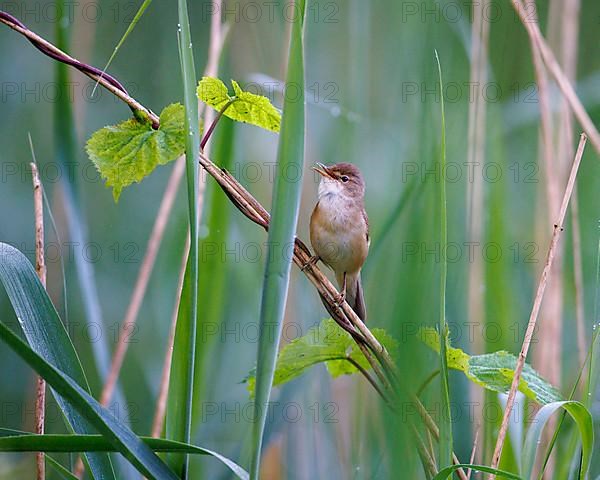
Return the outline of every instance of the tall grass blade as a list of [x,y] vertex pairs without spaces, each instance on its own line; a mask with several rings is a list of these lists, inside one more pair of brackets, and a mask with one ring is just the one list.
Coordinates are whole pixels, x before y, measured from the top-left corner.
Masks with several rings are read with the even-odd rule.
[[[79,478],[66,468],[57,460],[47,454],[45,456],[48,465],[64,480],[79,480]],[[28,435],[32,435],[31,433],[22,431],[3,428],[0,428],[0,437],[11,436]],[[0,440],[1,443],[1,437]]]
[[439,321],[440,339],[440,377],[441,389],[440,396],[442,413],[440,417],[439,463],[442,467],[451,464],[452,456],[452,422],[450,408],[449,377],[446,351],[447,347],[448,327],[446,319],[446,294],[447,272],[446,248],[447,244],[447,205],[445,172],[446,168],[446,143],[444,97],[444,93],[441,68],[438,54],[436,49],[435,54],[438,69],[440,93],[441,121],[441,136],[440,169],[441,174],[440,187],[440,241],[441,261],[439,301],[440,313]]
[[302,177],[291,180],[285,174],[290,171],[303,172],[305,118],[304,99],[304,69],[303,36],[305,5],[305,0],[297,0],[295,4],[298,7],[292,27],[286,83],[301,93],[297,96],[285,95],[282,124],[279,141],[275,182],[273,192],[271,218],[267,246],[267,258],[261,305],[256,380],[256,395],[252,441],[252,451],[251,478],[257,480],[259,476],[262,442],[267,416],[267,408],[272,386],[289,282],[291,259],[289,248],[293,245],[299,210]]
[[[165,427],[167,438],[180,441],[186,434],[186,417],[183,412],[187,402],[187,376],[189,372],[189,339],[194,321],[192,317],[192,293],[191,270],[191,261],[188,257],[178,312],[176,329],[173,347]],[[182,471],[184,459],[180,454],[167,456],[170,466],[176,471]]]
[[[588,362],[592,359],[594,348],[600,331],[596,329],[593,334],[589,350],[580,368],[577,376],[569,394],[568,400],[573,400]],[[553,450],[556,445],[561,427],[568,412],[566,410],[562,412],[557,428],[556,427],[545,456],[542,469],[538,478],[541,480],[548,464]],[[563,448],[563,454],[569,458],[573,458],[577,456],[574,450],[578,449],[578,432],[573,430],[570,436],[571,438],[566,442],[567,446]],[[560,470],[567,464],[563,464],[558,467],[557,475],[561,478],[566,474],[560,475]],[[590,406],[585,404],[589,397],[587,394],[583,403],[589,411]]]
[[[187,6],[186,0],[178,0],[178,32],[179,52],[184,93],[186,144],[186,169],[190,231],[190,252],[187,265],[175,336],[170,383],[166,428],[168,437],[186,443],[190,443],[192,422],[198,302],[198,234],[199,219],[198,208],[200,132],[199,128],[198,105],[196,95],[196,78]],[[170,457],[171,465],[182,479],[187,480],[189,465],[188,455]]]
[[[10,245],[0,243],[0,282],[3,284],[29,345],[47,362],[67,375],[89,394],[89,386],[78,356],[65,328],[44,288],[40,282],[32,266],[22,253]],[[77,433],[94,433],[95,429],[86,419],[79,414],[76,408],[62,397],[53,393],[59,406],[64,414],[70,428]],[[86,458],[92,474],[94,478],[111,479],[115,478],[110,458],[104,454],[87,454]]]
[[582,446],[581,465],[579,476],[580,480],[585,479],[590,466],[594,440],[593,422],[591,414],[582,403],[575,401],[564,401],[562,402],[555,402],[545,405],[539,410],[531,424],[525,440],[522,458],[522,474],[524,478],[532,478],[532,474],[535,463],[537,452],[542,443],[542,433],[544,427],[556,411],[562,408],[568,412],[578,426]]
[[[100,435],[74,435],[54,434],[38,435],[25,432],[7,431],[0,430],[0,452],[29,452],[33,451],[54,452],[110,452],[117,451],[112,443]],[[209,449],[170,440],[148,437],[139,437],[151,449],[156,452],[183,452],[214,457],[227,466],[238,478],[245,480],[250,477],[244,469],[228,458]]]
[[149,479],[164,480],[177,480],[177,477],[158,456],[127,427],[117,420],[108,410],[103,407],[70,377],[49,363],[41,356],[33,350],[4,324],[0,321],[0,338],[47,382],[59,396],[64,398],[99,432],[143,474]]

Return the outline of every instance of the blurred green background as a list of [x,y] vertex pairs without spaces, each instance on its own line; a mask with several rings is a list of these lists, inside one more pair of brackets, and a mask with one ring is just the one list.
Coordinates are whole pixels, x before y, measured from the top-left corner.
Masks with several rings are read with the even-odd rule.
[[[308,242],[308,220],[316,200],[317,178],[309,168],[314,162],[353,162],[361,168],[367,183],[366,204],[371,226],[372,249],[363,274],[370,325],[388,329],[400,343],[399,369],[416,389],[437,367],[437,358],[414,337],[419,326],[437,323],[440,254],[436,205],[440,178],[432,169],[440,154],[440,101],[434,50],[438,50],[446,89],[449,235],[447,313],[453,344],[473,354],[505,349],[518,353],[553,226],[547,215],[545,164],[538,162],[539,104],[528,37],[508,2],[492,2],[486,14],[490,29],[486,83],[470,84],[473,15],[470,2],[335,1],[308,1],[306,25],[307,128],[304,182],[298,236]],[[131,112],[100,87],[92,96],[93,81],[70,69],[70,103],[75,114],[76,162],[68,167],[58,160],[56,139],[58,94],[54,62],[37,51],[21,36],[2,25],[0,37],[0,239],[34,257],[30,133],[59,236],[47,221],[48,290],[64,320],[66,310],[72,337],[96,395],[102,390],[102,372],[113,350],[172,165],[158,168],[148,179],[125,190],[116,205],[85,153],[85,141],[96,129],[125,120]],[[202,352],[194,440],[247,465],[253,412],[243,380],[254,367],[266,234],[236,211],[208,177],[201,231],[199,348]],[[406,433],[406,417],[392,417],[360,377],[331,381],[321,365],[276,392],[269,422],[264,466],[266,479],[363,478],[421,478],[420,464]],[[121,394],[110,408],[141,434],[150,434],[187,228],[186,191],[182,185],[170,218],[120,377]],[[291,13],[288,2],[226,2],[223,18],[230,28],[218,76],[236,79],[253,91],[269,94],[280,108]],[[141,103],[156,111],[182,98],[176,31],[177,13],[173,2],[153,2],[109,69]],[[142,2],[102,1],[69,3],[70,55],[102,68]],[[268,209],[277,147],[277,135],[249,126],[222,123],[213,161],[228,161],[228,168]],[[587,146],[577,183],[582,258],[585,340],[590,341],[595,312],[600,164],[591,144]],[[600,2],[581,1],[576,63],[577,92],[596,125],[600,120]],[[562,240],[561,333],[556,378],[567,395],[580,368],[577,343],[572,229],[569,221]],[[10,350],[0,345],[0,427],[33,429],[34,375]],[[474,433],[479,430],[479,450],[487,453],[498,416],[469,414],[496,402],[494,395],[476,400],[462,375],[451,374],[455,452],[466,461],[470,455]],[[295,268],[289,294],[283,343],[290,341],[326,316],[314,289]],[[56,43],[56,2],[0,1],[0,9],[10,12],[43,37]],[[487,110],[484,135],[486,168],[467,166],[469,107],[482,92]],[[207,60],[212,2],[190,1],[190,16],[198,73]],[[77,257],[92,268],[102,321],[89,323],[76,266]],[[34,455],[0,455],[0,478],[33,478]],[[469,245],[467,194],[481,176],[477,206],[481,238]],[[65,188],[72,188],[86,238],[82,243],[70,233]],[[212,460],[193,459],[198,478],[229,478],[223,467]],[[441,412],[436,387],[429,386],[424,398],[434,418]],[[4,292],[0,296],[1,320],[18,325]],[[544,32],[550,30],[551,6],[544,0],[537,11]],[[62,419],[50,400],[48,431],[63,431]],[[473,297],[469,295],[469,277],[477,264],[482,272]],[[591,408],[598,426],[600,415],[597,395],[592,395]],[[64,258],[67,292],[64,303],[60,256]],[[561,104],[554,85],[550,93],[555,112]],[[600,475],[600,458],[595,455],[591,478]],[[544,330],[547,311],[542,311],[537,334]],[[559,175],[560,196],[564,187],[564,172]],[[407,403],[406,415],[416,415]]]

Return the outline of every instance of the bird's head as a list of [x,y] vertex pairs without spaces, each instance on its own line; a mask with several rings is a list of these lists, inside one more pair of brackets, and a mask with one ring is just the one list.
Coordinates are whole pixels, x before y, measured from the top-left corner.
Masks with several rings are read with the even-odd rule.
[[362,199],[364,197],[365,185],[363,177],[359,169],[355,165],[348,163],[338,163],[331,166],[326,166],[322,163],[318,163],[312,168],[321,175],[321,181],[319,187],[319,196],[331,194],[337,195],[342,194],[349,197]]

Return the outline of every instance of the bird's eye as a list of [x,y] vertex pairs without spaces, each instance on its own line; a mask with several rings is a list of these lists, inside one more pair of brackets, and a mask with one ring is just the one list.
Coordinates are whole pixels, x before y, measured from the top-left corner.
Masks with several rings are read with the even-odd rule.
[[341,176],[341,178],[342,182],[346,183],[347,181],[348,183],[349,177],[345,175]]

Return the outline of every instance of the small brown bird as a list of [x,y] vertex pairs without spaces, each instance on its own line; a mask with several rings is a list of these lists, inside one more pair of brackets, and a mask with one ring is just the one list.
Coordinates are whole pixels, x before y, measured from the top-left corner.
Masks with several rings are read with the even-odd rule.
[[370,243],[368,218],[364,206],[365,184],[360,170],[351,163],[338,163],[329,167],[318,162],[313,169],[322,176],[318,191],[318,201],[310,218],[310,238],[315,254],[310,263],[321,260],[334,271],[341,292],[338,304],[346,300],[362,321],[366,322],[366,311],[360,274],[361,269],[367,256]]

